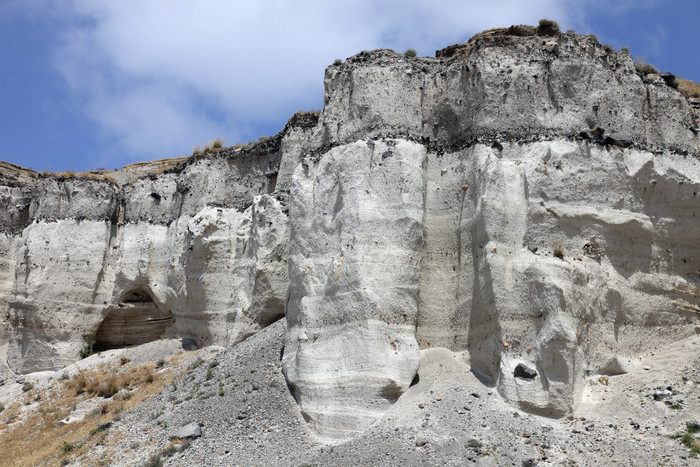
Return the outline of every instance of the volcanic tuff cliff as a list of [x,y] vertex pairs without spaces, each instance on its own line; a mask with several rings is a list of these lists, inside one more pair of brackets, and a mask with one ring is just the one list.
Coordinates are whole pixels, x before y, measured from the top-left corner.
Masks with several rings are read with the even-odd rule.
[[172,335],[231,346],[286,314],[288,326],[282,366],[289,386],[311,428],[323,437],[342,439],[362,430],[383,414],[415,378],[423,349],[440,346],[466,355],[473,373],[515,404],[538,413],[560,417],[573,410],[588,376],[621,374],[636,366],[638,352],[698,333],[700,269],[700,113],[698,102],[687,98],[657,74],[639,75],[629,54],[601,46],[594,38],[572,34],[544,34],[532,27],[490,30],[427,58],[409,58],[388,50],[364,52],[326,70],[324,110],[294,115],[282,133],[252,146],[221,149],[194,156],[174,167],[119,183],[103,179],[43,175],[5,163],[0,171],[0,293],[0,342],[6,350],[8,371],[25,372],[59,368],[77,359],[85,334],[95,334],[100,348],[128,345]]

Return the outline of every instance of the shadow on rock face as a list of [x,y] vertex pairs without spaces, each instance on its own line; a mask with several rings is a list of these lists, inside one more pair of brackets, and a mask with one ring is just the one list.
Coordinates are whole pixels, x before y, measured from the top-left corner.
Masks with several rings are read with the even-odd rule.
[[99,351],[124,347],[146,343],[160,338],[166,329],[173,321],[173,315],[168,311],[162,311],[154,302],[149,291],[142,289],[137,289],[127,293],[117,306],[110,310],[96,332],[94,350]]

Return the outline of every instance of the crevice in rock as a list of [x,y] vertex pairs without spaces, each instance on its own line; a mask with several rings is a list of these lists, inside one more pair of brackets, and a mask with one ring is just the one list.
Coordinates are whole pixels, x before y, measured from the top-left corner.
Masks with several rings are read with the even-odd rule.
[[391,380],[384,386],[380,390],[379,395],[391,403],[395,403],[403,393],[402,388],[395,381]]

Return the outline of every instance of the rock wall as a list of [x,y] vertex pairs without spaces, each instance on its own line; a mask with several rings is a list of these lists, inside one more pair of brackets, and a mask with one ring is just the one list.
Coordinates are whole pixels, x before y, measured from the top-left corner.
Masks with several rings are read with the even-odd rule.
[[328,439],[344,439],[370,426],[410,386],[420,363],[420,349],[444,347],[467,356],[472,373],[525,410],[552,416],[567,415],[576,405],[588,377],[624,373],[637,364],[639,354],[698,332],[700,268],[700,151],[698,102],[687,99],[658,75],[639,75],[629,54],[607,50],[591,38],[574,34],[538,35],[535,27],[484,32],[468,42],[439,51],[436,58],[410,58],[385,50],[361,53],[327,69],[324,111],[296,114],[281,134],[251,147],[226,149],[193,157],[176,167],[119,184],[101,180],[48,177],[3,164],[0,196],[9,208],[0,214],[0,344],[6,346],[8,368],[21,372],[57,368],[76,359],[85,334],[95,334],[135,290],[148,295],[160,316],[173,316],[160,335],[190,337],[201,343],[235,344],[285,314],[289,324],[282,364],[288,384],[313,432]]
[[24,373],[61,367],[75,361],[84,344],[83,335],[94,334],[131,291],[146,289],[160,313],[174,317],[161,335],[194,338],[200,345],[215,343],[230,346],[283,315],[287,289],[286,243],[287,225],[285,194],[269,195],[274,191],[275,177],[270,171],[280,163],[279,142],[275,140],[255,148],[231,149],[193,159],[177,171],[141,178],[122,186],[104,180],[27,176],[4,188],[10,205],[21,206],[28,216],[2,225],[2,268],[0,305],[4,342],[7,346],[7,364],[12,371]]

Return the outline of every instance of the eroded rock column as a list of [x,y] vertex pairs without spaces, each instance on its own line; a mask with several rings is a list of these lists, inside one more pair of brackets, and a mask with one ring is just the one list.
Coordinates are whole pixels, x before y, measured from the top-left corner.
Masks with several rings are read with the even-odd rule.
[[298,166],[294,174],[290,210],[289,274],[290,282],[287,310],[288,329],[283,361],[285,375],[304,416],[317,435],[333,439],[345,439],[368,427],[408,388],[417,371],[420,357],[415,337],[423,228],[426,152],[424,147],[412,142],[388,140],[384,141],[363,141],[335,148],[315,159],[309,158]]

